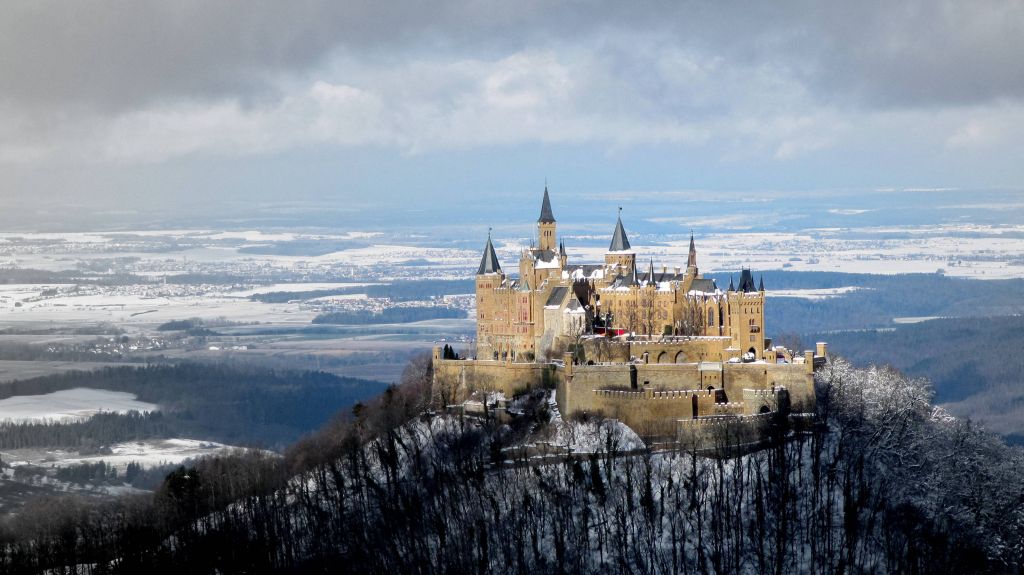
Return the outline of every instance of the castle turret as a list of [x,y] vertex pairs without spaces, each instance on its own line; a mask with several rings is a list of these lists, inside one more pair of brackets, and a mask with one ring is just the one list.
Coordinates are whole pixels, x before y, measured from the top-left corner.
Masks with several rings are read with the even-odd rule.
[[491,240],[491,236],[489,232],[481,261],[476,275],[499,274],[503,274]]
[[492,243],[489,231],[488,237],[477,272],[476,279],[477,317],[477,349],[478,357],[489,359],[493,356],[496,360],[499,346],[496,335],[504,332],[502,323],[507,321],[507,313],[505,309],[507,302],[503,301],[495,290],[504,284],[505,278]]
[[755,285],[752,273],[749,269],[742,269],[739,284],[735,289],[731,280],[728,295],[729,328],[735,347],[746,352],[750,352],[758,359],[762,358],[764,353],[765,337],[764,305],[765,297],[762,278],[760,289]]
[[627,275],[634,274],[635,270],[635,252],[632,250],[622,223],[621,216],[621,212],[622,208],[620,206],[616,226],[612,238],[609,249],[605,257],[605,262],[609,267],[617,265],[619,268],[618,273],[622,275]]
[[687,267],[687,274],[695,278],[698,272],[697,265],[697,261],[694,237],[691,231]]
[[552,210],[547,186],[545,186],[540,215],[538,219],[538,248],[543,251],[546,250],[554,251],[556,247],[556,222]]

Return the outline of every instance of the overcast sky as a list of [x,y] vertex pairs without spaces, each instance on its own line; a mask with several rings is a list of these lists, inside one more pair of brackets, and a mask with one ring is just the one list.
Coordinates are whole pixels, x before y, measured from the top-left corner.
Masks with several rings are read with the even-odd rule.
[[703,189],[749,191],[909,187],[1018,188],[1024,172],[1024,3],[995,1],[713,2],[613,2],[298,0],[283,2],[176,0],[172,2],[8,0],[0,8],[0,189],[6,210],[39,202],[130,207],[180,204],[199,210],[210,202],[309,200],[342,203],[382,201],[452,201],[523,190],[533,197],[545,178],[567,195],[598,191]]

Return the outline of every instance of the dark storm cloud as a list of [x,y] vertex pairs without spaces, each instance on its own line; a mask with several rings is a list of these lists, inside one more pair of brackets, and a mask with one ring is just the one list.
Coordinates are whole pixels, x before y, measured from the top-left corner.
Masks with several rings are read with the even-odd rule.
[[[487,1],[402,2],[306,0],[273,2],[180,0],[172,2],[132,1],[7,1],[0,14],[0,99],[25,109],[76,106],[114,111],[137,108],[158,100],[234,97],[245,99],[273,93],[281,76],[301,74],[324,64],[332,53],[388,64],[427,56],[443,58],[498,57],[528,47],[590,46],[599,51],[606,35],[658,39],[730,65],[768,66],[801,80],[816,100],[843,105],[887,107],[975,104],[1024,96],[1024,3],[1007,1],[935,2],[568,2],[558,3]],[[622,56],[622,73],[645,79],[643,64]]]

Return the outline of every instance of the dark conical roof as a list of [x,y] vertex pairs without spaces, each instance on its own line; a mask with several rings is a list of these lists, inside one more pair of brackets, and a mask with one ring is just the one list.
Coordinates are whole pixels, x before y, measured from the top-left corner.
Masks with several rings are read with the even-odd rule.
[[499,273],[501,270],[489,233],[483,254],[477,273],[479,275],[495,273]]
[[730,283],[728,289],[729,292],[731,292],[735,291],[735,287],[732,276],[730,276]]
[[757,291],[750,269],[742,269],[739,287],[739,291],[746,293]]
[[564,246],[564,242],[560,241],[559,248],[559,255],[562,256],[567,256],[566,251]]
[[692,232],[691,231],[690,240],[688,258],[688,267],[696,267],[696,253],[694,239]]
[[610,252],[629,251],[631,247],[625,232],[620,215],[617,220],[617,222],[609,249]]
[[650,261],[647,279],[648,284],[653,284],[655,281],[655,275],[653,261],[653,257]]
[[759,284],[758,291],[765,291],[763,279],[763,275],[761,275],[759,279]]
[[538,223],[554,223],[555,221],[550,202],[547,186],[545,186],[541,211],[540,215],[538,219]]

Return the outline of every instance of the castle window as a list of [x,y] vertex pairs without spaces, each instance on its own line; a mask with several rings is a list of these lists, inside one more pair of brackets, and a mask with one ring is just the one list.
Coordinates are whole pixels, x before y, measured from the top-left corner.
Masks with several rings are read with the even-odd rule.
[[708,309],[708,325],[710,326],[714,326],[714,310],[712,309]]

